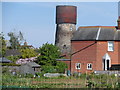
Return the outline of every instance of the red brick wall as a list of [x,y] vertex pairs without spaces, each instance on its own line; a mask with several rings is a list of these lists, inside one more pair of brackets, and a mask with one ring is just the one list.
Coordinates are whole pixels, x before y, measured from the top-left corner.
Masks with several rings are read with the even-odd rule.
[[[94,70],[103,70],[103,56],[107,53],[108,53],[111,59],[111,64],[116,64],[120,63],[120,61],[118,63],[118,57],[119,59],[120,60],[120,41],[118,44],[118,41],[115,41],[114,44],[114,51],[108,51],[108,42],[106,41],[97,41],[97,43],[94,42],[96,41],[72,41],[72,53],[73,53],[84,48],[85,47],[94,43],[95,43],[95,44],[81,51],[76,53],[77,54],[72,55],[72,59],[71,64],[72,62],[71,69],[72,73],[77,72],[85,73],[86,72],[92,72]],[[81,69],[79,70],[75,68],[75,64],[77,63],[81,63]],[[87,63],[92,63],[92,70],[87,70]]]
[[[71,68],[72,66],[71,71],[72,73],[77,72],[82,72],[83,73],[87,71],[87,72],[91,72],[93,70],[87,70],[87,63],[94,63],[92,67],[95,69],[96,53],[97,43],[96,45],[95,41],[72,41],[72,51],[73,53],[77,51],[83,49],[82,51],[79,52],[73,55],[72,54],[72,59],[71,64],[72,62]],[[81,69],[79,70],[75,68],[75,63],[81,63]],[[92,44],[94,43],[95,43],[95,44],[85,49],[82,48],[84,48]]]
[[108,51],[108,42],[106,41],[101,41],[97,42],[97,54],[96,67],[97,65],[96,70],[103,70],[103,64],[102,66],[103,61],[101,60],[103,60],[103,56],[107,53],[108,53],[111,59],[111,64],[118,64],[118,42],[114,42],[114,51]]

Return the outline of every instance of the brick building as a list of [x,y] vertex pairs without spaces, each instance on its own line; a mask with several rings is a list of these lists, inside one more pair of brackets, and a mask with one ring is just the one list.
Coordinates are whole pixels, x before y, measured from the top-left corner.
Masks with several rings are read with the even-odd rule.
[[[66,56],[67,59],[57,59],[64,62],[68,64],[68,70],[70,70],[72,74],[73,73],[78,72],[83,73],[97,71],[116,69],[114,67],[118,66],[119,69],[120,63],[120,17],[119,17],[117,26],[92,26],[80,27],[76,30],[75,31],[76,19],[77,11],[75,6],[57,6],[56,22],[57,26],[56,33],[56,45],[60,48],[63,55],[67,55]],[[71,15],[69,14],[71,12],[72,13]],[[69,12],[68,14],[67,12],[68,10]]]
[[113,26],[88,26],[86,27],[79,27],[77,31],[75,32],[71,41],[72,47],[71,64],[70,68],[72,73],[77,72],[85,73],[86,72],[92,72],[96,70],[98,71],[105,70],[110,70],[112,66],[117,65],[119,65],[120,63],[120,30]]

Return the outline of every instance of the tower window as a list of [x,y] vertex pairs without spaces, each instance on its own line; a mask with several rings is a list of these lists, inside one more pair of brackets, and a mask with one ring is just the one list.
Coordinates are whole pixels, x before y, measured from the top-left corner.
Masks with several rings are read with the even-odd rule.
[[114,51],[114,42],[112,41],[108,41],[108,51]]
[[63,45],[63,49],[66,49],[67,48],[66,45]]
[[76,63],[75,65],[76,69],[80,69],[81,67],[81,63]]

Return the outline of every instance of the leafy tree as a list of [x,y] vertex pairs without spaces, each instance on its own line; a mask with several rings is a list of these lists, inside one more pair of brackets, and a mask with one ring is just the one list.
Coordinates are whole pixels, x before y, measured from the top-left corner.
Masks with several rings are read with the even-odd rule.
[[6,44],[4,36],[2,32],[0,34],[0,54],[4,57],[6,49]]
[[57,58],[59,58],[60,54],[59,48],[52,44],[51,44],[45,43],[47,44],[43,44],[43,46],[39,48],[38,52],[41,54],[37,59],[37,61],[36,62],[41,65],[51,65],[55,66],[57,62],[56,61]]
[[40,50],[36,50],[40,53],[40,57],[39,55],[36,62],[41,65],[42,65],[42,71],[46,73],[51,73],[55,72],[64,73],[65,69],[67,68],[67,64],[63,62],[59,62],[55,60],[59,58],[60,58],[60,53],[61,55],[59,48],[52,44],[51,44],[45,43],[47,44],[43,44],[43,46],[38,49]]
[[23,33],[22,35],[21,30],[18,35],[13,32],[9,32],[8,35],[10,38],[9,42],[10,42],[12,50],[13,49],[17,49],[21,46],[20,45],[24,39],[23,37]]
[[21,55],[22,53],[21,58],[28,58],[37,56],[37,54],[34,49],[31,49],[27,48],[25,49],[20,49]]

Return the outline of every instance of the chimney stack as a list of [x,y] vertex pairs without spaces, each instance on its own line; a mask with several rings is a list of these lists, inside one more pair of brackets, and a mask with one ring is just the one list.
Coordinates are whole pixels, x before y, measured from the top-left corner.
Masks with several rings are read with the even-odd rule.
[[119,30],[120,28],[120,15],[117,21],[118,22],[118,26],[117,26]]

